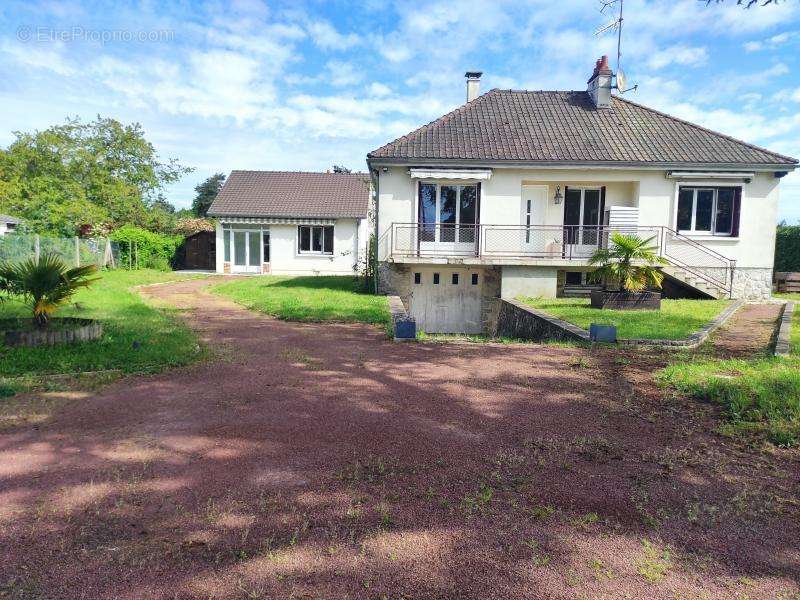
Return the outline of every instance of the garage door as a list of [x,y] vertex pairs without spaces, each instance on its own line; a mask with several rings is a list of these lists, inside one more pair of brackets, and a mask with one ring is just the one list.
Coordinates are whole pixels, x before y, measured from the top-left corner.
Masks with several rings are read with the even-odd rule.
[[410,312],[415,319],[419,330],[431,333],[482,333],[481,314],[481,302],[483,283],[483,272],[478,270],[438,268],[434,270],[412,270],[412,292],[410,300]]

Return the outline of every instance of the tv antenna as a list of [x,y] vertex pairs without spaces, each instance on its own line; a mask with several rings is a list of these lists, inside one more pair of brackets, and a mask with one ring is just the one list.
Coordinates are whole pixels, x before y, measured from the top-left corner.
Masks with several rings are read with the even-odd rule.
[[615,79],[616,81],[613,88],[618,90],[620,94],[630,91],[634,91],[638,88],[638,84],[630,88],[626,88],[626,78],[624,72],[621,68],[621,48],[623,21],[623,10],[624,0],[600,0],[601,7],[599,9],[602,14],[608,9],[613,9],[614,5],[618,6],[618,14],[617,19],[608,24],[597,29],[593,35],[600,35],[608,31],[617,31],[617,53]]

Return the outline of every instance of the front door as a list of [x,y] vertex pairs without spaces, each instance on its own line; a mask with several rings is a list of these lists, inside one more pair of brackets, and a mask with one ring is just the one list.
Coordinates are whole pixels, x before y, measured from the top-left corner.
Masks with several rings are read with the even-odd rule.
[[546,225],[547,218],[548,190],[547,186],[535,185],[537,186],[522,186],[522,198],[521,221],[523,227],[521,231],[520,248],[522,254],[537,256],[546,255],[552,251],[553,245],[557,240],[557,230],[549,230],[542,226]]
[[482,332],[481,303],[484,273],[480,270],[473,270],[461,268],[438,268],[432,269],[420,269],[411,273],[412,281],[412,291],[410,299],[410,312],[417,324],[418,329],[427,333],[468,333],[473,334]]
[[261,273],[261,232],[257,230],[233,230],[233,234],[231,238],[233,262],[232,272],[243,273]]
[[570,188],[566,191],[564,203],[564,219],[565,253],[566,257],[590,257],[598,247],[601,212],[601,190],[597,188]]

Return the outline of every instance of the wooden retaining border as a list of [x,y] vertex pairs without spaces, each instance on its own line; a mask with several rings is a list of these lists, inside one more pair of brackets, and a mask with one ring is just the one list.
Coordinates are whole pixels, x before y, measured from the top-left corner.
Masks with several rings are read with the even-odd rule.
[[781,316],[778,322],[779,323],[774,352],[774,356],[788,356],[791,352],[790,341],[793,315],[795,302],[789,301],[784,304]]
[[103,328],[99,321],[88,319],[65,317],[56,320],[60,323],[68,325],[70,328],[48,328],[25,330],[4,328],[9,322],[0,321],[0,343],[6,346],[37,346],[63,344],[95,340],[102,336]]
[[[501,299],[497,322],[497,336],[537,341],[555,340],[560,341],[575,341],[583,343],[592,343],[588,331],[547,313],[514,300]],[[693,348],[703,343],[711,333],[721,326],[745,303],[741,299],[726,307],[718,316],[699,331],[685,338],[676,340],[666,339],[618,339],[618,346],[642,346],[672,348]]]

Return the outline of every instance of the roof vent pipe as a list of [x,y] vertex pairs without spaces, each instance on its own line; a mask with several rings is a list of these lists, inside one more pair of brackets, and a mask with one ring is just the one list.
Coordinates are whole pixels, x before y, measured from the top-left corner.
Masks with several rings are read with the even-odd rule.
[[480,79],[482,75],[482,72],[473,71],[465,73],[466,81],[466,101],[470,102],[479,96],[480,92]]

